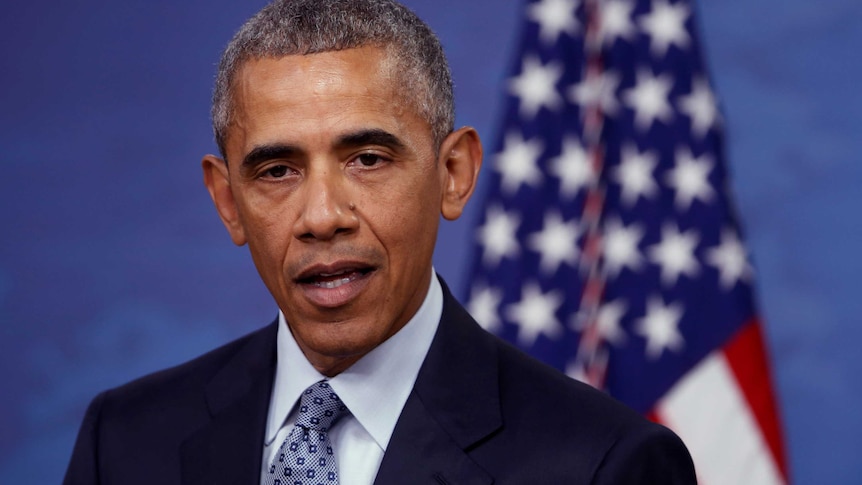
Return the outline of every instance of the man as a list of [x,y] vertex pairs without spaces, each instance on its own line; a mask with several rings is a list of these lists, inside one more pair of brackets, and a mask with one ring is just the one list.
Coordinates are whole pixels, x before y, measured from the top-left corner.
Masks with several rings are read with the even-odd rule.
[[422,484],[695,483],[694,472],[686,449],[671,431],[647,421],[606,396],[536,362],[480,329],[434,274],[431,262],[439,217],[457,219],[474,189],[483,151],[473,128],[453,129],[454,113],[450,75],[438,39],[413,13],[389,0],[282,0],[265,7],[238,32],[222,56],[214,95],[213,124],[222,158],[210,155],[203,158],[204,180],[221,218],[236,245],[248,244],[257,269],[281,310],[276,323],[190,362],[100,394],[88,409],[66,477],[66,484],[242,484],[261,483]]

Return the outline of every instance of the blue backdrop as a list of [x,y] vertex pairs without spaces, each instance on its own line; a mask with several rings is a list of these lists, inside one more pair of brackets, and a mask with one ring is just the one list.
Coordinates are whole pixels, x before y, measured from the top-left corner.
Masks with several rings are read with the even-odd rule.
[[[84,409],[97,391],[189,358],[269,321],[276,311],[245,250],[232,246],[202,185],[199,164],[202,154],[215,151],[208,120],[210,86],[219,52],[241,22],[260,7],[264,1],[170,0],[52,0],[6,4],[0,21],[0,347],[0,484],[59,483]],[[726,0],[698,6],[710,66],[728,119],[730,164],[738,203],[759,274],[760,296],[795,482],[800,483],[851,483],[862,475],[862,412],[862,357],[855,347],[862,338],[862,303],[854,283],[862,267],[856,251],[862,246],[860,136],[862,98],[857,93],[862,66],[855,53],[862,44],[862,4],[853,0]],[[459,123],[475,125],[488,144],[494,139],[501,89],[514,51],[520,2],[516,0],[407,0],[440,35],[450,57],[456,83]],[[443,225],[435,266],[462,295],[468,243],[476,205],[458,222]]]

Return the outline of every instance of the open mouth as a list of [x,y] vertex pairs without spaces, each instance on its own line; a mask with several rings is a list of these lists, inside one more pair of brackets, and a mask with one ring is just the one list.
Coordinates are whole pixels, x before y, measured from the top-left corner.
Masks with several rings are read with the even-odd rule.
[[321,263],[308,265],[293,278],[304,301],[319,309],[334,309],[341,308],[361,297],[373,280],[373,276],[380,267],[370,264],[368,260],[358,261],[354,259],[334,260],[327,264]]
[[374,270],[370,267],[351,267],[337,270],[319,271],[313,269],[297,279],[299,283],[327,289],[334,289],[354,281],[364,276]]

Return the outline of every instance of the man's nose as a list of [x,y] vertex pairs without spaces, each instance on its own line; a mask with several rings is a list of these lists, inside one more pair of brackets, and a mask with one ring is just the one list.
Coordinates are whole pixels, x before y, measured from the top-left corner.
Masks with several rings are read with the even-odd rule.
[[329,240],[340,234],[353,232],[358,226],[359,220],[353,209],[354,201],[350,200],[350,191],[343,174],[340,169],[328,167],[324,169],[309,168],[303,186],[303,207],[295,224],[294,233],[297,238],[305,240]]

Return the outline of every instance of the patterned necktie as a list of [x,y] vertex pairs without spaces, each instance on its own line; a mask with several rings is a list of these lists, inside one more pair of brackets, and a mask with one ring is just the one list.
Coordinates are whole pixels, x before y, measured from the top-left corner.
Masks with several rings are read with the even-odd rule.
[[339,418],[350,413],[326,381],[322,379],[305,390],[300,399],[300,405],[295,427],[282,444],[271,465],[265,483],[269,485],[338,485],[337,467],[331,443],[327,432]]

